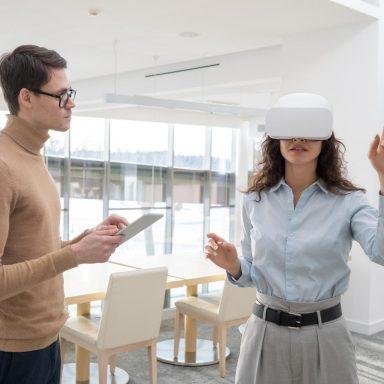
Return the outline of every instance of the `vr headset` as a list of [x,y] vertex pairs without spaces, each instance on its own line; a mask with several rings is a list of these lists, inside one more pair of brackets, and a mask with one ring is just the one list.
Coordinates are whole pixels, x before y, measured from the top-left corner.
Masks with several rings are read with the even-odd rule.
[[274,139],[287,139],[298,138],[312,140],[326,140],[331,137],[333,129],[333,114],[331,105],[325,98],[319,95],[307,93],[293,93],[281,97],[273,107],[267,112],[266,117],[265,130],[267,135]]

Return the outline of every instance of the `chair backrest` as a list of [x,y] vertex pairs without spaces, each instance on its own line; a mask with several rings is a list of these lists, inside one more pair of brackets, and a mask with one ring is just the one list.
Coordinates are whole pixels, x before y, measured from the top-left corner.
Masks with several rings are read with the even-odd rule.
[[112,274],[110,277],[106,296],[102,313],[97,342],[98,347],[102,349],[113,348],[157,338],[159,333],[162,314],[167,276],[167,267],[159,267],[161,268],[146,269]]
[[227,280],[225,282],[223,291],[219,306],[218,317],[220,321],[229,321],[239,319],[246,317],[251,315],[253,304],[256,300],[256,288],[244,288],[238,287],[232,284]]

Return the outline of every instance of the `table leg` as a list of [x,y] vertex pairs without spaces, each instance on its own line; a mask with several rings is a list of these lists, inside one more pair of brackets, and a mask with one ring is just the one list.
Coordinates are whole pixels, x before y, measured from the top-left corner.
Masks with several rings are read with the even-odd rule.
[[[197,324],[196,319],[186,315],[185,326],[185,360],[191,362],[196,362],[196,350],[197,328]],[[187,296],[197,296],[198,290],[197,285],[187,286]]]
[[[174,340],[166,340],[162,341],[157,344],[157,356],[158,360],[165,363],[183,366],[204,366],[218,363],[219,361],[216,347],[214,348],[211,340],[197,339],[197,321],[189,316],[186,316],[185,323],[185,338],[180,340],[179,355],[175,358],[173,354],[174,350]],[[197,285],[187,287],[187,296],[197,296]],[[226,357],[230,355],[230,350],[226,347]]]
[[[89,382],[89,351],[76,345],[76,382]],[[90,315],[90,303],[83,303],[77,305],[77,316],[86,315]]]

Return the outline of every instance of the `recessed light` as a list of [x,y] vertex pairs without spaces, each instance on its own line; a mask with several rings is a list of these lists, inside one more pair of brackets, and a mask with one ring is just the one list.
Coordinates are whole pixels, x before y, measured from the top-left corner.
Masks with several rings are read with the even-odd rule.
[[188,38],[194,38],[200,36],[200,34],[195,32],[187,31],[179,33],[180,38],[181,37]]
[[98,16],[100,13],[100,9],[95,8],[91,8],[88,10],[88,14],[91,16]]

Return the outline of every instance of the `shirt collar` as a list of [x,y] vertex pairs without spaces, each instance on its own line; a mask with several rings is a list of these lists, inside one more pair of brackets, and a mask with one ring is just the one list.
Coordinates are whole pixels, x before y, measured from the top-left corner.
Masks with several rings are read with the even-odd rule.
[[326,185],[323,180],[319,178],[314,184],[316,184],[323,192],[327,194],[329,193],[326,187]]
[[282,185],[287,185],[283,177],[282,177],[276,185],[270,188],[270,191],[273,192],[277,191]]
[[[323,180],[319,178],[311,185],[317,185],[323,192],[327,194],[328,192],[328,191]],[[276,185],[270,188],[271,193],[272,192],[276,192],[282,185],[288,186],[285,181],[284,177],[282,177]]]
[[34,154],[39,155],[42,148],[43,148],[44,144],[50,137],[47,133],[38,129],[23,119],[17,116],[13,115],[7,115],[8,119],[5,128],[1,132],[7,135],[12,138],[15,142],[28,151]]

